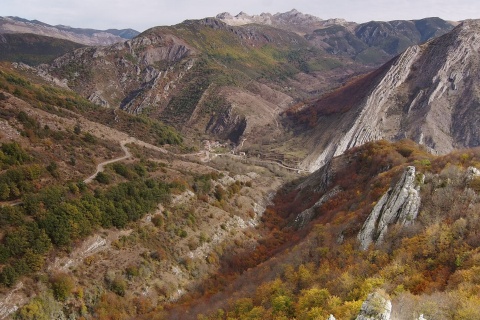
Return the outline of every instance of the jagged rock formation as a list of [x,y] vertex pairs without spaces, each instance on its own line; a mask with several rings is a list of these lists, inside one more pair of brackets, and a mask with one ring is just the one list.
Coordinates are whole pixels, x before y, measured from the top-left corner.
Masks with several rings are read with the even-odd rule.
[[385,193],[377,203],[368,217],[357,237],[360,243],[360,248],[366,251],[372,242],[376,243],[380,243],[385,235],[390,224],[399,223],[404,226],[412,224],[417,216],[421,200],[419,192],[419,184],[423,183],[423,174],[418,179],[415,173],[415,167],[409,165],[403,174],[400,180],[393,189],[391,188]]
[[247,127],[247,120],[243,117],[239,115],[234,112],[232,107],[229,107],[226,111],[222,113],[217,117],[212,117],[207,127],[207,131],[223,139],[232,141],[236,144],[238,144]]
[[124,41],[132,38],[139,34],[139,32],[131,29],[116,30],[118,29],[101,30],[74,28],[66,26],[52,26],[37,20],[29,20],[16,17],[0,17],[0,34],[13,33],[27,33],[67,40],[86,45],[90,45],[93,46],[98,45],[102,46]]
[[355,320],[390,320],[390,318],[392,307],[391,301],[387,299],[384,295],[378,292],[374,292],[369,294],[367,298],[363,303],[359,314]]
[[324,28],[331,25],[344,25],[349,26],[357,24],[349,22],[343,19],[331,19],[325,20],[309,14],[302,13],[295,9],[288,11],[289,12],[272,14],[270,13],[262,13],[259,15],[249,15],[243,11],[234,16],[227,12],[219,14],[215,17],[232,26],[237,26],[249,24],[259,24],[268,25],[296,32],[303,34],[311,32],[317,29]]
[[[464,22],[449,33],[423,45],[410,47],[402,54],[373,73],[355,81],[338,90],[323,97],[309,108],[305,108],[293,115],[293,119],[319,117],[307,138],[307,145],[315,146],[302,163],[302,168],[313,171],[324,165],[331,157],[341,154],[346,150],[369,141],[381,139],[395,140],[409,138],[425,146],[435,153],[444,154],[461,147],[474,147],[480,145],[479,86],[478,76],[480,69],[480,20],[472,20]],[[325,128],[337,128],[334,132]]]

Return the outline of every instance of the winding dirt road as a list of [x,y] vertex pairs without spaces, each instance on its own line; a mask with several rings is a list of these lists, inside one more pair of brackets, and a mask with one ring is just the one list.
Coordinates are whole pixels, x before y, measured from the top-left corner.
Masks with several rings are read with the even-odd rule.
[[123,156],[105,161],[98,164],[97,167],[96,172],[89,177],[84,180],[86,184],[90,183],[94,180],[98,173],[103,172],[106,165],[120,161],[125,160],[132,156],[130,152],[126,146],[126,144],[133,142],[134,142],[135,138],[130,138],[128,139],[120,141],[120,145],[125,154]]
[[127,139],[120,141],[120,146],[124,152],[123,156],[112,159],[99,163],[97,166],[96,172],[89,177],[84,180],[86,184],[90,183],[94,180],[98,173],[103,172],[106,165],[120,161],[128,159],[132,156],[129,150],[126,146],[126,144],[132,143],[164,153],[169,153],[166,149],[150,144],[132,137],[127,138]]

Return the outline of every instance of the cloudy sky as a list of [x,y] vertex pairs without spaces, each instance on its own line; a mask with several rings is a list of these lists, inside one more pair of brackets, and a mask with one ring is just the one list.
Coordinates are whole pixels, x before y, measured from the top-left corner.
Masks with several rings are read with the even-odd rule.
[[53,25],[60,24],[76,27],[84,27],[100,29],[115,28],[132,28],[141,31],[154,26],[175,24],[187,19],[193,19],[213,16],[222,12],[229,12],[235,15],[241,11],[251,14],[286,12],[294,8],[302,12],[311,14],[324,19],[331,18],[344,18],[350,21],[361,22],[377,20],[414,19],[437,16],[447,20],[461,20],[471,18],[480,18],[480,0],[474,0],[333,0],[212,0],[208,1],[200,0],[1,0],[0,16],[16,16],[28,19],[36,19]]

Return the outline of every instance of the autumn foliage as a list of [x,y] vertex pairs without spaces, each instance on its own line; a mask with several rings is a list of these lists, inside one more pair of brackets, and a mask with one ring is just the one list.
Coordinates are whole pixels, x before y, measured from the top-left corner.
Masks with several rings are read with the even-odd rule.
[[[349,166],[337,165],[332,186],[340,185],[343,191],[316,210],[316,219],[307,227],[310,231],[296,244],[275,252],[275,259],[264,262],[258,272],[270,268],[271,273],[258,280],[255,291],[230,301],[221,309],[202,315],[200,319],[325,319],[332,313],[338,319],[354,319],[367,295],[375,289],[381,289],[394,303],[393,315],[398,316],[395,305],[409,306],[401,315],[412,319],[422,314],[427,318],[447,319],[451,313],[456,315],[453,319],[472,319],[480,317],[480,282],[475,274],[480,268],[480,238],[477,231],[480,226],[480,200],[474,179],[469,182],[465,178],[467,166],[480,166],[480,150],[476,149],[454,153],[443,157],[437,157],[430,155],[410,141],[403,141],[393,144],[381,141],[350,150],[340,159]],[[409,227],[391,226],[384,242],[366,251],[359,251],[356,236],[364,220],[380,197],[400,176],[407,165],[413,165],[426,176],[422,189],[422,207],[416,223]],[[290,187],[279,193],[264,215],[265,222],[272,230],[270,236],[286,233],[300,235],[289,223],[298,212],[304,209],[301,203],[314,202],[321,196],[312,189],[298,189]],[[272,251],[256,249],[267,255]],[[240,258],[237,264],[241,265],[244,260]],[[282,248],[281,240],[276,245]],[[252,279],[255,272],[249,272]]]

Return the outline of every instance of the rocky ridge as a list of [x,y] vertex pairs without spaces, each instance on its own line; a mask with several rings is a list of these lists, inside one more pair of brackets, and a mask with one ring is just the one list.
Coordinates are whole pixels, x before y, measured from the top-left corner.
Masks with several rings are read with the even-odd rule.
[[[285,61],[279,62],[270,57],[270,52],[264,53],[262,48],[266,47],[287,54],[293,50],[291,46],[299,47],[301,52],[309,43],[297,34],[265,26],[232,27],[213,17],[200,20],[189,20],[177,26],[153,28],[131,40],[105,47],[85,48],[74,51],[57,59],[51,64],[39,68],[41,74],[67,84],[72,89],[102,107],[120,108],[134,114],[148,113],[151,117],[157,117],[181,130],[195,129],[215,138],[238,143],[246,132],[263,132],[258,136],[265,137],[265,131],[275,131],[274,135],[280,135],[279,114],[294,101],[292,92],[301,91],[306,94],[302,79],[288,87],[272,83],[270,72],[291,73],[292,66]],[[309,81],[319,84],[321,80],[311,73]],[[320,57],[313,56],[309,51],[299,53],[320,61]],[[272,72],[265,60],[276,67]],[[266,74],[265,79],[256,80]]]
[[[314,132],[309,139],[316,141],[317,147],[303,161],[302,168],[313,171],[321,167],[333,156],[341,154],[346,150],[369,141],[381,139],[395,140],[409,138],[425,146],[435,153],[444,154],[461,147],[472,147],[480,145],[480,132],[477,125],[480,121],[478,111],[478,79],[476,70],[480,69],[480,20],[471,20],[464,22],[448,34],[420,46],[412,46],[391,62],[384,66],[385,72],[380,72],[372,79],[367,79],[369,93],[357,103],[342,107],[346,111],[320,117],[316,124],[318,128],[330,126],[344,129],[342,134],[331,135],[325,130]],[[313,106],[309,112],[320,112]],[[338,95],[343,91],[349,88],[340,88]]]
[[257,24],[270,25],[275,27],[297,32],[301,34],[312,32],[314,30],[326,27],[332,25],[338,25],[353,26],[357,24],[348,22],[344,19],[329,19],[325,20],[309,14],[305,14],[295,9],[288,11],[289,12],[272,14],[270,13],[262,13],[259,15],[249,15],[243,11],[234,16],[227,12],[218,14],[216,17],[229,25],[238,26],[249,24]]
[[227,12],[219,14],[215,17],[230,25],[237,26],[252,24],[258,24],[271,26],[295,32],[304,36],[312,45],[321,48],[334,55],[349,57],[360,63],[375,65],[382,63],[406,50],[410,46],[422,43],[451,31],[455,23],[445,21],[439,18],[428,18],[417,20],[375,21],[359,24],[341,19],[330,19],[324,20],[311,15],[302,13],[294,9],[288,12],[275,14],[265,13],[258,15],[248,15],[244,11],[234,16]]

